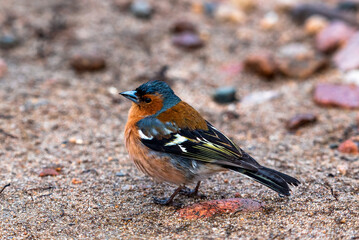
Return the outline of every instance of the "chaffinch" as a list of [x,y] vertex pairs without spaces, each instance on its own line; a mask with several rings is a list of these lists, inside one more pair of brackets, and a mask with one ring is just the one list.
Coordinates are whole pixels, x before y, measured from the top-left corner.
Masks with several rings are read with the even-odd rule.
[[[161,81],[151,81],[139,86],[135,91],[127,91],[120,94],[133,102],[128,116],[128,120],[125,129],[125,144],[130,156],[133,160],[138,169],[160,182],[168,182],[179,186],[169,198],[163,199],[154,198],[155,203],[167,205],[171,203],[176,195],[182,191],[191,196],[197,195],[200,181],[215,173],[230,169],[245,175],[266,186],[282,195],[290,196],[290,189],[288,184],[296,186],[300,183],[297,179],[272,169],[262,166],[254,159],[208,122],[192,107],[180,99],[166,83]],[[197,182],[196,187],[190,191],[184,185]]]

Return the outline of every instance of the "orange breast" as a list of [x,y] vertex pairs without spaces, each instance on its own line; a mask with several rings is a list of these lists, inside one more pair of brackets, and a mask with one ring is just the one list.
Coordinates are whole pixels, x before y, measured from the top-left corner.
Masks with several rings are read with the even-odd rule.
[[168,182],[180,185],[181,184],[185,184],[187,181],[185,175],[183,171],[173,166],[170,161],[169,157],[164,156],[164,154],[157,154],[153,151],[142,144],[141,141],[136,124],[141,118],[141,115],[137,113],[136,109],[131,109],[129,115],[129,119],[126,125],[125,130],[125,144],[131,158],[139,170],[155,179],[156,181],[163,182]]

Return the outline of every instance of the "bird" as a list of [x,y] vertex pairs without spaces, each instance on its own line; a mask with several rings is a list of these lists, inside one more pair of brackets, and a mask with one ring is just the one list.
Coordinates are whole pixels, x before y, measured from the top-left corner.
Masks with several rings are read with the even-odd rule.
[[[132,101],[132,105],[129,111],[124,133],[125,145],[130,157],[140,171],[148,175],[158,182],[166,182],[178,186],[174,192],[167,198],[153,198],[154,203],[164,205],[171,205],[177,194],[182,193],[192,197],[199,196],[199,188],[202,181],[219,172],[231,170],[244,175],[268,187],[276,192],[281,196],[290,196],[290,190],[289,185],[297,186],[301,183],[295,178],[270,168],[264,167],[227,137],[202,117],[200,113],[187,103],[180,99],[166,82],[157,80],[151,80],[141,85],[134,90],[119,93],[124,97]],[[197,183],[194,189],[190,189],[185,186]]]

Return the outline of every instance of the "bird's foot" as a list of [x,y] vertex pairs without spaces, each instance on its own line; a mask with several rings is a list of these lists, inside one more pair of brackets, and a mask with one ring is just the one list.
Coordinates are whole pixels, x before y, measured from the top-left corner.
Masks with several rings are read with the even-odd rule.
[[179,193],[182,195],[184,195],[188,197],[204,199],[207,198],[206,195],[202,194],[198,192],[198,189],[192,189],[185,187],[187,188],[183,188]]
[[154,196],[153,200],[155,204],[166,205],[172,205],[174,197],[183,189],[183,186],[179,186],[172,194],[169,198],[165,198],[163,199],[155,198]]
[[159,198],[153,197],[153,201],[155,204],[164,205],[171,205],[173,203],[173,199],[169,197],[170,198],[165,198],[161,199]]

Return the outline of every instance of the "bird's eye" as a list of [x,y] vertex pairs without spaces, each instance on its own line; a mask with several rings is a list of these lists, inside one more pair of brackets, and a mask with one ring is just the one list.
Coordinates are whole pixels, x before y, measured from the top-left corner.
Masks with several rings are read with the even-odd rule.
[[146,98],[143,100],[147,103],[149,103],[153,100],[150,98]]

